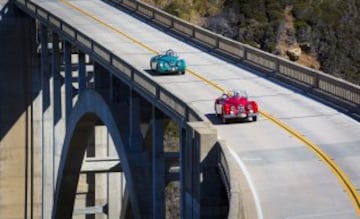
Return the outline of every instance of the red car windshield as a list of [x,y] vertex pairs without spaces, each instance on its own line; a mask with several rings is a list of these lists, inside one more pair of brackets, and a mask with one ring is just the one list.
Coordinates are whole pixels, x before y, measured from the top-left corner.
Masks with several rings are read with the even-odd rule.
[[228,96],[234,98],[247,98],[248,96],[246,92],[247,91],[236,90],[231,91],[227,92]]

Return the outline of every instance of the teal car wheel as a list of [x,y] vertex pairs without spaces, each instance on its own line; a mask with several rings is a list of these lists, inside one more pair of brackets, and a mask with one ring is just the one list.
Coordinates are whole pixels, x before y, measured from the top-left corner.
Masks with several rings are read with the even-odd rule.
[[150,68],[152,71],[156,71],[156,69],[157,63],[151,60],[149,66],[150,64]]
[[160,68],[158,63],[156,66],[155,73],[160,74]]

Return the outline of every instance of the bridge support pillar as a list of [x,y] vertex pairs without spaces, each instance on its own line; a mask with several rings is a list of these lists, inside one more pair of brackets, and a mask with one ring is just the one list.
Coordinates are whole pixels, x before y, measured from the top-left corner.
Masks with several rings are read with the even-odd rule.
[[54,181],[56,181],[57,172],[59,164],[61,152],[65,135],[65,92],[62,80],[62,76],[60,70],[60,65],[64,63],[62,63],[59,45],[60,42],[58,34],[54,32],[52,34],[52,56],[51,64],[52,68],[51,68],[53,80],[53,100],[52,104],[54,109],[53,116],[54,148]]
[[165,177],[166,175],[165,170],[164,147],[164,129],[163,124],[164,126],[163,116],[162,112],[153,106],[152,113],[152,155],[152,159],[153,185],[152,193],[153,199],[153,219],[165,219]]
[[[102,212],[96,214],[96,218],[101,219],[121,218],[122,207],[124,198],[124,176],[122,172],[109,172],[105,173],[96,173],[94,176],[94,201],[93,205],[97,208],[101,208]],[[95,128],[95,150],[93,155],[98,159],[105,159],[107,158],[115,160],[119,160],[119,158],[114,143],[106,126],[101,125],[97,125]]]
[[86,83],[87,85],[86,76],[86,69],[85,58],[85,54],[83,52],[79,51],[78,60],[78,71],[79,73],[78,78],[78,82],[79,96],[86,88]]
[[68,124],[68,120],[71,114],[73,106],[73,87],[72,83],[73,77],[72,71],[71,50],[72,46],[68,41],[64,40],[64,55],[65,75],[65,112],[66,124]]
[[[42,142],[41,141],[42,149],[42,191],[43,195],[42,202],[43,203],[42,212],[43,218],[50,218],[53,205],[54,181],[54,131],[53,127],[54,123],[54,96],[53,75],[50,68],[50,64],[56,64],[53,62],[51,62],[51,58],[48,47],[49,39],[48,40],[49,31],[47,27],[41,24],[40,29],[41,50],[40,54],[41,59],[41,74],[42,96]],[[52,53],[53,59],[55,57],[54,53]]]
[[[31,136],[34,129],[32,101],[39,96],[40,85],[40,81],[37,56],[36,51],[36,35],[35,20],[31,18],[15,7],[13,1],[9,1],[0,8],[0,70],[1,74],[0,87],[0,160],[0,218],[10,218],[14,219],[33,218],[38,218],[41,213],[41,174],[39,169],[41,162],[40,144],[35,145],[36,137]],[[37,117],[37,125],[42,121]],[[39,80],[35,82],[37,76]],[[41,115],[41,110],[37,115]]]
[[181,165],[180,179],[181,183],[181,218],[188,219],[196,219],[203,218],[203,214],[202,203],[205,191],[203,191],[201,183],[202,185],[204,183],[206,171],[212,168],[207,164],[215,164],[218,162],[206,162],[207,159],[217,159],[217,153],[212,153],[217,140],[217,134],[215,129],[210,127],[206,122],[190,122],[186,128],[182,130],[181,147],[180,159]]
[[142,149],[143,144],[142,142],[142,138],[140,134],[140,98],[136,92],[131,89],[129,95],[129,114],[130,124],[129,131],[130,131],[129,136],[129,148],[127,148],[131,151],[135,151],[140,152]]
[[[99,207],[103,209],[103,214],[97,214],[97,219],[116,218],[120,218],[121,206],[121,201],[120,197],[122,196],[121,192],[120,184],[119,180],[122,174],[120,173],[98,173],[93,177],[95,177],[94,196],[94,206]],[[110,156],[114,158],[117,157],[115,147],[106,127],[102,125],[96,125],[95,128],[95,157],[102,158],[110,157]],[[109,207],[110,203],[112,207]],[[113,177],[116,175],[118,177]]]

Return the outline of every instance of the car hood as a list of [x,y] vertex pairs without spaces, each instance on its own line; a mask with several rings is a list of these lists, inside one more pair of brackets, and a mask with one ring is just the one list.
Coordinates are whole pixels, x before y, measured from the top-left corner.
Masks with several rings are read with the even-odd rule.
[[245,106],[245,104],[246,106],[248,102],[247,98],[237,98],[234,97],[227,99],[225,102],[232,105],[238,105],[240,104]]

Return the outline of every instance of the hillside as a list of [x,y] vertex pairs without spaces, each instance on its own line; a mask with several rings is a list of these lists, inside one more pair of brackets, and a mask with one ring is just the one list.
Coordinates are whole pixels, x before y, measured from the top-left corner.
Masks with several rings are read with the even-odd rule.
[[311,0],[212,0],[208,1],[202,0],[143,0],[174,15],[213,31],[236,40],[253,46],[263,50],[289,59],[312,68],[319,69],[330,74],[343,78],[354,83],[360,84],[360,1],[354,0],[344,0],[340,1],[328,0],[315,1]]

